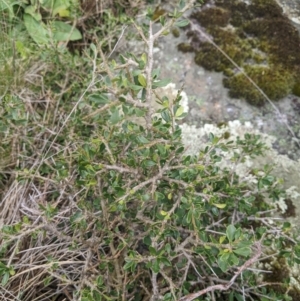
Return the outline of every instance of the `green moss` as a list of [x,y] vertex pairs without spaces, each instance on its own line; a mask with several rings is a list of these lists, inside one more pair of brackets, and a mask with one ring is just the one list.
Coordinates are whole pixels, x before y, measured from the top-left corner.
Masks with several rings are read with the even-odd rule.
[[274,282],[278,283],[282,283],[284,279],[285,279],[289,278],[290,274],[290,272],[285,259],[283,258],[277,258],[277,260],[271,263],[272,269],[271,267],[272,273],[266,273],[264,279],[268,282],[274,283]]
[[[242,40],[233,33],[229,31],[217,28],[211,28],[207,31],[214,36],[214,40],[217,45],[237,64],[241,64],[251,57],[251,46],[246,40]],[[199,65],[210,71],[225,72],[229,75],[229,69],[234,67],[230,60],[219,51],[215,46],[208,42],[204,42],[206,43],[201,43],[200,48],[196,53],[195,62]]]
[[292,93],[296,96],[300,97],[300,82],[296,82],[292,90]]
[[219,6],[230,11],[231,15],[230,21],[228,22],[234,26],[239,27],[246,21],[244,20],[250,20],[252,16],[248,8],[247,9],[247,4],[241,1],[231,0],[216,0],[215,3]]
[[208,33],[213,36],[214,40],[214,42],[218,44],[219,46],[229,44],[239,43],[239,39],[235,32],[233,32],[229,30],[224,29],[213,26],[207,29]]
[[284,214],[281,215],[285,218],[292,217],[296,217],[296,207],[293,203],[291,199],[285,199],[284,201],[287,207],[287,208]]
[[[270,99],[274,100],[278,100],[284,97],[292,91],[294,78],[292,74],[279,67],[272,67],[272,68],[260,66],[246,66],[245,69],[246,74],[257,84]],[[265,98],[241,72],[232,77],[228,78],[224,80],[224,85],[230,89],[229,94],[231,97],[238,98],[244,98],[250,103],[254,105],[260,106],[265,103]]]
[[219,122],[217,125],[218,128],[222,128],[223,127],[228,126],[228,122]]
[[171,30],[171,32],[175,38],[178,38],[180,36],[180,32],[178,28],[177,27],[173,27]]
[[251,6],[250,4],[249,7],[250,12],[252,12],[255,17],[260,18],[267,18],[265,17],[272,18],[281,18],[283,15],[283,11],[276,1],[272,0],[252,0]]
[[230,68],[226,68],[223,72],[224,75],[228,77],[230,77],[234,75],[234,71]]
[[197,64],[203,67],[207,70],[220,72],[228,68],[228,64],[225,58],[221,52],[214,47],[211,43],[207,42],[201,44],[201,46],[200,50],[196,52],[195,59],[196,64]]
[[227,10],[221,8],[215,7],[211,8],[205,9],[204,10],[193,13],[191,17],[195,19],[203,26],[211,26],[211,25],[223,27],[227,25],[229,21],[230,17],[230,12]]
[[266,56],[261,54],[257,52],[253,52],[252,57],[251,57],[256,64],[268,63],[267,62],[266,60],[267,60]]
[[271,262],[267,260],[266,261],[265,263],[267,263],[271,265],[271,272],[273,273],[265,273],[264,276],[264,282],[268,283],[270,285],[266,286],[271,290],[277,293],[284,295],[288,295],[291,299],[293,301],[299,301],[300,299],[300,292],[298,288],[294,286],[290,286],[288,282],[284,282],[284,280],[288,280],[291,276],[291,272],[289,268],[285,258],[279,257],[275,261]]
[[194,48],[188,43],[181,43],[177,45],[177,49],[182,52],[184,53],[189,52],[193,52],[194,50]]
[[[300,41],[299,34],[288,18],[283,15],[282,10],[275,0],[252,0],[250,6],[241,0],[215,0],[216,7],[202,10],[192,15],[207,31],[213,38],[218,47],[230,57],[236,64],[245,69],[247,73],[271,100],[277,100],[284,97],[291,92],[300,97],[300,80],[297,76],[300,72],[300,53],[299,49]],[[235,66],[214,46],[208,43],[200,43],[195,35],[192,39],[196,54],[195,62],[210,71],[223,72],[228,78],[224,80],[224,85],[230,89],[229,93],[230,97],[245,98],[250,104],[261,105],[265,103],[264,96],[241,74],[236,74]],[[234,29],[227,30],[222,27],[229,23],[235,25]],[[259,64],[250,68],[249,64]]]
[[168,13],[167,12],[164,8],[162,8],[159,6],[157,6],[151,18],[153,21],[157,21],[160,17]]
[[230,137],[230,132],[228,132],[226,131],[223,135],[224,140],[225,139],[229,139]]
[[290,23],[288,19],[284,18],[279,18],[275,19],[257,19],[247,22],[243,27],[246,33],[253,35],[257,37],[261,40],[261,44],[257,47],[266,52],[270,55],[270,62],[275,64],[276,63],[282,64],[289,68],[293,68],[297,65],[300,65],[300,59],[299,50],[300,38],[297,29],[293,27]]

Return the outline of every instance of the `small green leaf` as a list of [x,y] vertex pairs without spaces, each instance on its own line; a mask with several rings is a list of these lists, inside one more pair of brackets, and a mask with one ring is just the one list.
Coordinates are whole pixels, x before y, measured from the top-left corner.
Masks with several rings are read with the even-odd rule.
[[159,153],[161,156],[166,154],[167,151],[164,145],[160,144],[157,144],[157,148],[159,152]]
[[149,201],[150,197],[150,195],[149,194],[146,194],[142,195],[142,200],[145,201]]
[[[244,296],[240,294],[235,292],[235,294],[234,295],[237,301],[244,301],[245,299],[245,297]],[[268,301],[271,299],[262,297],[260,300],[263,301]]]
[[177,110],[175,115],[176,117],[180,117],[184,111],[184,109],[181,105]]
[[143,74],[139,74],[138,77],[138,81],[141,85],[142,87],[146,88],[147,84],[145,76]]
[[147,139],[143,136],[138,136],[137,138],[139,142],[145,144],[149,143],[149,140]]
[[141,57],[141,58],[145,65],[147,62],[147,57],[146,53],[143,53]]
[[220,209],[224,209],[226,206],[226,204],[216,204],[214,203],[213,205]]
[[121,119],[121,117],[119,115],[119,110],[117,109],[111,114],[110,121],[113,125],[118,123]]
[[100,287],[104,284],[103,277],[101,274],[100,276],[98,276],[96,280],[98,288],[99,287]]
[[226,235],[229,241],[232,242],[234,240],[234,236],[236,231],[236,229],[234,225],[229,225],[226,230]]
[[107,95],[103,93],[98,93],[96,94],[92,94],[88,96],[88,100],[91,102],[96,105],[105,104],[109,103],[109,99]]
[[140,117],[145,116],[145,111],[138,108],[134,108],[135,113],[137,117]]
[[166,19],[165,16],[160,16],[159,21],[162,26],[166,25],[165,24]]
[[157,163],[151,160],[146,160],[142,163],[146,166],[144,167],[152,167],[156,165],[157,165]]
[[215,135],[214,137],[213,133],[209,133],[208,137],[210,142],[213,142]]
[[251,253],[251,249],[248,247],[243,247],[245,248],[240,248],[232,251],[236,254],[239,255],[240,255],[244,257],[246,257],[250,255]]
[[49,277],[44,278],[43,282],[44,286],[48,286],[50,283],[52,279],[52,276],[47,276]]
[[92,44],[91,42],[90,47],[94,53],[97,53],[97,49],[95,44],[93,42]]
[[184,27],[188,25],[189,24],[189,20],[188,19],[184,19],[184,20],[177,21],[175,24],[175,26],[180,27]]
[[179,3],[179,9],[182,10],[185,6],[185,1],[181,0]]
[[157,191],[153,194],[155,194],[155,199],[156,201],[160,201],[164,199],[165,197],[165,195],[160,192]]
[[158,260],[166,266],[172,266],[171,262],[165,257],[162,257]]
[[155,81],[153,82],[152,87],[154,89],[158,87],[163,87],[168,85],[171,81],[170,79],[163,79],[165,80]]
[[70,11],[66,9],[60,9],[58,12],[59,16],[62,17],[69,17],[70,15]]
[[167,122],[170,122],[171,118],[168,110],[165,110],[161,112],[161,115],[163,119]]
[[138,91],[142,89],[143,87],[138,85],[130,84],[129,82],[129,88],[135,91]]
[[154,273],[158,273],[160,270],[159,261],[156,259],[154,259],[151,266]]
[[161,210],[160,213],[162,216],[165,216],[169,213],[163,210]]
[[155,256],[157,255],[157,251],[154,247],[150,246],[149,245],[149,249],[150,255]]
[[137,265],[135,261],[131,261],[131,260],[129,261],[123,266],[124,270],[128,270],[131,269],[129,270],[134,271],[136,266]]
[[190,224],[192,220],[193,212],[193,211],[194,210],[190,209],[187,214],[186,216],[186,220],[188,224]]
[[236,256],[232,253],[230,253],[228,261],[231,266],[232,266],[236,265],[235,266],[239,264],[239,260],[237,256]]
[[226,259],[225,261],[220,258],[218,258],[218,264],[220,268],[223,272],[226,272],[229,266],[228,262],[227,261]]
[[168,242],[165,246],[165,251],[168,253],[170,253],[171,249],[171,246]]
[[226,237],[227,236],[220,236],[219,241],[220,245],[221,244],[225,241]]
[[2,278],[1,284],[3,285],[1,286],[5,286],[6,285],[8,281],[10,276],[8,272],[5,272]]

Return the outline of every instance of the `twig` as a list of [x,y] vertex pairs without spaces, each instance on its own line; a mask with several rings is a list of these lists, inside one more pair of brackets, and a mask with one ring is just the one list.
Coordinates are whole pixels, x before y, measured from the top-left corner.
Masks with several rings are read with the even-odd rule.
[[190,294],[179,299],[178,301],[191,301],[197,298],[202,295],[209,293],[207,292],[212,292],[217,290],[221,291],[228,290],[234,283],[237,277],[245,270],[255,262],[258,260],[262,253],[261,243],[260,241],[254,244],[256,248],[256,252],[254,256],[245,262],[242,266],[238,268],[237,272],[235,274],[227,284],[223,284],[213,285],[195,293]]

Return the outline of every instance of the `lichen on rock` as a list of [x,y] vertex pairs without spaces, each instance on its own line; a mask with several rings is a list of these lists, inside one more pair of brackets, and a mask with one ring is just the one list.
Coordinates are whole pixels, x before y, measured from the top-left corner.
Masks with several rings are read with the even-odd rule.
[[[280,154],[272,147],[276,140],[274,136],[262,133],[253,126],[251,122],[242,123],[238,120],[235,120],[221,126],[210,124],[205,124],[201,127],[191,126],[185,123],[180,126],[182,130],[182,140],[187,149],[187,154],[196,155],[206,144],[209,133],[213,133],[215,136],[220,137],[225,141],[231,140],[236,141],[238,137],[243,138],[246,133],[259,135],[267,148],[264,155],[255,158],[245,157],[243,161],[234,165],[231,160],[234,150],[222,153],[223,159],[219,164],[219,168],[225,168],[233,171],[238,175],[241,180],[246,182],[255,189],[257,182],[257,178],[251,171],[258,169],[267,164],[273,167],[272,174],[276,177],[283,179],[283,186],[286,191],[286,195],[281,197],[276,203],[272,202],[279,207],[280,213],[284,214],[287,207],[283,200],[290,199],[296,207],[296,211],[299,215],[300,209],[300,195],[299,191],[300,175],[300,159],[296,161],[290,159],[286,156]],[[299,220],[290,218],[293,222],[299,225]],[[226,132],[228,138],[223,137]],[[266,196],[266,201],[268,200],[268,196]]]

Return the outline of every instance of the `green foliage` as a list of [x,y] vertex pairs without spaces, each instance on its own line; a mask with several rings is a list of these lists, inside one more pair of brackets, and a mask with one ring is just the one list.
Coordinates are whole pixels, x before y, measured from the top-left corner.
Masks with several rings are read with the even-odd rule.
[[[269,166],[251,172],[255,181],[249,182],[247,176],[238,174],[234,168],[245,159],[263,155],[266,148],[258,135],[247,134],[233,141],[226,137],[208,136],[208,143],[196,154],[187,156],[179,121],[186,116],[179,91],[175,97],[163,95],[164,88],[171,81],[160,77],[159,70],[153,70],[153,46],[156,39],[175,26],[186,26],[187,21],[181,19],[186,4],[181,0],[180,7],[160,20],[159,34],[151,34],[149,23],[141,28],[135,24],[136,32],[146,41],[147,52],[139,56],[129,52],[123,53],[115,60],[106,59],[102,46],[107,47],[107,41],[89,45],[82,54],[72,54],[64,48],[48,47],[35,56],[44,67],[39,74],[43,74],[43,86],[33,85],[27,97],[10,89],[1,105],[1,154],[11,154],[12,164],[1,166],[1,223],[0,275],[2,296],[6,299],[14,297],[24,301],[50,298],[75,298],[79,300],[182,300],[192,293],[200,293],[197,300],[209,300],[211,294],[217,300],[263,300],[280,298],[291,288],[284,282],[280,292],[261,284],[261,271],[253,271],[255,264],[265,264],[260,259],[261,252],[278,259],[285,258],[286,267],[300,262],[299,242],[289,223],[277,223],[270,214],[274,202],[285,195]],[[55,2],[55,10],[49,10],[48,4],[43,2],[46,12],[52,16],[66,13],[68,2],[62,7]],[[149,10],[148,23],[154,17]],[[217,290],[212,288],[213,284],[220,285]]]
[[[2,5],[2,11],[7,11],[11,20],[18,17],[22,17],[28,33],[35,42],[40,45],[45,45],[57,42],[66,42],[76,40],[80,40],[82,37],[78,29],[74,26],[69,25],[66,21],[70,21],[70,13],[78,4],[76,0],[72,0],[36,1],[29,2],[25,1],[15,1],[7,0]],[[57,20],[59,18],[64,19],[64,21]]]

